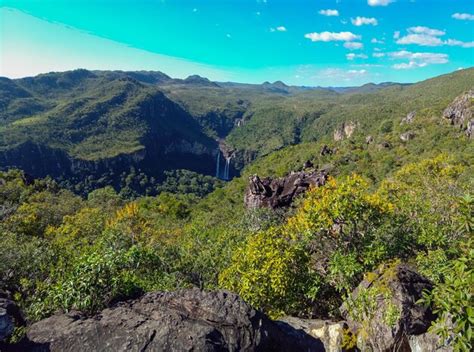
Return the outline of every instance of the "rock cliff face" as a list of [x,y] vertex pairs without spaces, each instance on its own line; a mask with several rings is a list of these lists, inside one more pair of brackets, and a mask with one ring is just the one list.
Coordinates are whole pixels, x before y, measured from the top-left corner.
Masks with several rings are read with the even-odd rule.
[[31,351],[71,352],[76,351],[109,351],[113,352],[128,351],[294,351],[316,352],[325,350],[322,343],[318,340],[288,327],[284,329],[261,313],[253,309],[235,294],[224,291],[206,292],[194,289],[163,293],[150,293],[137,300],[121,303],[114,307],[103,311],[95,317],[87,318],[78,313],[56,315],[32,325],[27,334],[29,342],[24,344],[24,348]]
[[327,179],[327,172],[323,171],[318,171],[308,172],[303,171],[292,173],[285,177],[273,179],[268,177],[261,179],[256,175],[250,177],[248,186],[245,195],[244,200],[246,208],[269,208],[274,209],[289,206],[295,198],[305,192],[311,186],[318,187],[324,185]]
[[458,97],[445,109],[443,113],[443,117],[450,120],[451,124],[459,127],[463,131],[464,131],[469,138],[474,138],[474,119],[472,119],[473,115],[474,106],[473,102],[474,98],[474,89],[471,89],[466,93]]
[[62,150],[29,141],[8,150],[0,152],[0,168],[19,168],[36,178],[51,176],[55,178],[63,177],[67,178],[74,177],[82,178],[84,174],[97,178],[104,177],[118,178],[122,172],[128,173],[132,167],[142,171],[149,175],[157,177],[166,169],[187,169],[205,174],[213,175],[215,171],[215,151],[209,147],[195,142],[191,143],[185,140],[175,140],[168,143],[157,143],[151,139],[143,148],[133,153],[123,154],[108,158],[95,160],[86,160],[72,157]]
[[338,141],[342,140],[346,138],[350,138],[354,132],[357,126],[356,123],[355,123],[351,121],[350,121],[342,123],[334,132],[333,135],[334,141]]

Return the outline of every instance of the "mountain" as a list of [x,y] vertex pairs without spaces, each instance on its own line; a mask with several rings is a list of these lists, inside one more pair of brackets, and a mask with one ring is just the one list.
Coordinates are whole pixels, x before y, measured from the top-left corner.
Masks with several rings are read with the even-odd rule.
[[397,121],[411,111],[417,111],[418,120],[430,114],[439,114],[453,98],[472,87],[474,69],[462,70],[415,84],[407,85],[391,83],[369,84],[356,88],[312,88],[288,86],[282,82],[264,83],[260,85],[214,82],[196,75],[183,79],[174,79],[160,72],[91,71],[80,69],[61,73],[50,73],[22,79],[0,78],[0,168],[17,167],[36,177],[51,176],[81,190],[85,187],[80,175],[88,174],[89,189],[110,184],[118,188],[126,174],[138,172],[148,179],[153,178],[152,184],[162,182],[165,170],[187,169],[200,174],[216,175],[218,154],[222,155],[220,169],[225,169],[224,159],[229,159],[229,174],[234,176],[255,159],[291,145],[328,139],[344,122],[351,121],[358,135],[377,135],[381,124]]

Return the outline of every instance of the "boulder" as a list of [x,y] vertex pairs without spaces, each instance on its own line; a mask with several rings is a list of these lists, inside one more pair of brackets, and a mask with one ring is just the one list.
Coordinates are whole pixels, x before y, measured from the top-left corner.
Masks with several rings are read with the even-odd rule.
[[322,156],[329,155],[333,154],[333,150],[326,145],[323,145],[321,149],[320,154]]
[[444,110],[443,115],[444,118],[450,120],[451,124],[459,127],[463,131],[464,131],[469,138],[474,138],[473,128],[474,122],[472,119],[474,106],[473,102],[474,96],[474,89],[472,89],[467,92],[459,96]]
[[374,139],[373,137],[374,136],[368,135],[365,140],[366,144],[369,144],[373,143]]
[[412,123],[416,115],[415,111],[413,111],[409,113],[402,119],[401,124],[408,124]]
[[262,179],[258,176],[254,175],[249,178],[249,184],[245,193],[244,200],[245,205],[248,209],[263,208],[268,208],[275,209],[290,206],[294,199],[305,192],[310,186],[317,187],[324,185],[328,176],[327,171],[319,171],[305,172],[307,171],[294,172],[282,178],[277,178],[273,179],[268,177]]
[[377,145],[377,149],[380,150],[389,149],[391,148],[391,144],[387,141],[383,141]]
[[347,304],[340,308],[352,331],[357,331],[358,337],[358,347],[363,350],[370,349],[376,352],[387,352],[391,351],[408,352],[412,351],[410,344],[415,345],[425,343],[425,351],[435,351],[437,346],[433,344],[427,349],[426,345],[435,340],[426,339],[418,341],[416,337],[425,334],[435,317],[430,309],[416,303],[422,296],[423,290],[432,290],[432,283],[404,264],[394,264],[387,268],[381,269],[367,276],[355,290],[352,294],[351,302],[364,302],[367,310],[361,310],[356,303],[353,305]]
[[86,317],[77,312],[55,315],[32,325],[26,332],[32,351],[59,351],[63,352],[86,351],[230,351],[325,351],[322,342],[305,334],[298,333],[291,329],[284,329],[261,313],[253,309],[235,294],[225,291],[208,292],[195,289],[172,292],[162,292],[148,293],[139,299],[120,303],[113,307],[104,310],[94,317]]
[[409,131],[409,132],[402,133],[400,136],[400,138],[403,142],[407,142],[415,138],[415,133]]

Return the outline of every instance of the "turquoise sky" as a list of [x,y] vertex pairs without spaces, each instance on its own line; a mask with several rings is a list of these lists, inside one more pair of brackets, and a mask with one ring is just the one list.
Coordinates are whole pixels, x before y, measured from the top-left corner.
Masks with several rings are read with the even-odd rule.
[[52,71],[60,71],[82,67],[90,69],[159,70],[176,77],[199,74],[214,80],[260,83],[264,81],[282,80],[289,84],[306,85],[342,86],[385,81],[413,82],[461,68],[472,67],[474,62],[474,0],[468,0],[253,0],[181,0],[95,0],[0,0],[0,76],[19,77]]

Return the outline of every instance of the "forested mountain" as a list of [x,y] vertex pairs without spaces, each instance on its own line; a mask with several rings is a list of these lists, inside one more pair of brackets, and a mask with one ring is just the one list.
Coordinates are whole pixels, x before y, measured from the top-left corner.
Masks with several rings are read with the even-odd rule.
[[[383,84],[347,89],[334,89],[291,87],[279,82],[256,85],[212,82],[199,76],[191,76],[183,80],[173,79],[160,72],[108,72],[79,70],[62,73],[52,73],[17,80],[1,79],[0,143],[0,166],[5,167],[17,166],[35,177],[53,176],[65,186],[83,193],[109,184],[118,189],[126,186],[126,175],[141,174],[141,186],[129,185],[136,194],[156,194],[156,186],[165,179],[164,171],[183,169],[211,176],[216,176],[216,158],[222,153],[221,170],[225,168],[225,158],[230,159],[229,172],[232,177],[238,175],[244,166],[256,158],[291,145],[319,140],[330,135],[343,121],[351,121],[357,125],[356,135],[377,134],[381,124],[397,120],[415,109],[420,117],[437,114],[456,96],[469,89],[474,77],[474,69],[467,69],[412,85]],[[89,177],[84,181],[83,174]]]
[[[274,319],[329,319],[324,326],[339,326],[337,347],[348,351],[365,350],[394,350],[398,347],[468,351],[472,348],[473,294],[474,164],[473,67],[411,85],[391,83],[344,89],[293,87],[277,82],[258,85],[214,82],[195,75],[179,81],[159,72],[109,72],[79,70],[14,80],[0,78],[0,303],[15,301],[25,315],[15,319],[16,328],[0,346],[51,341],[50,328],[56,333],[52,346],[58,350],[77,340],[77,330],[66,332],[64,326],[82,325],[81,335],[86,341],[102,323],[125,327],[113,312],[153,309],[154,302],[160,302],[159,314],[169,317],[168,308],[180,317],[174,326],[188,320],[200,327],[213,323],[225,330],[228,326],[209,312],[233,312],[225,298],[230,296],[241,312],[248,308],[228,291],[216,295],[187,290],[183,293],[151,294],[122,305],[116,302],[136,298],[147,292],[195,288],[234,291],[247,303]],[[113,329],[104,328],[103,340],[121,344]],[[58,315],[30,326],[45,317],[74,310],[83,312]],[[113,308],[93,316],[108,306]],[[270,327],[266,316],[261,322]]]

